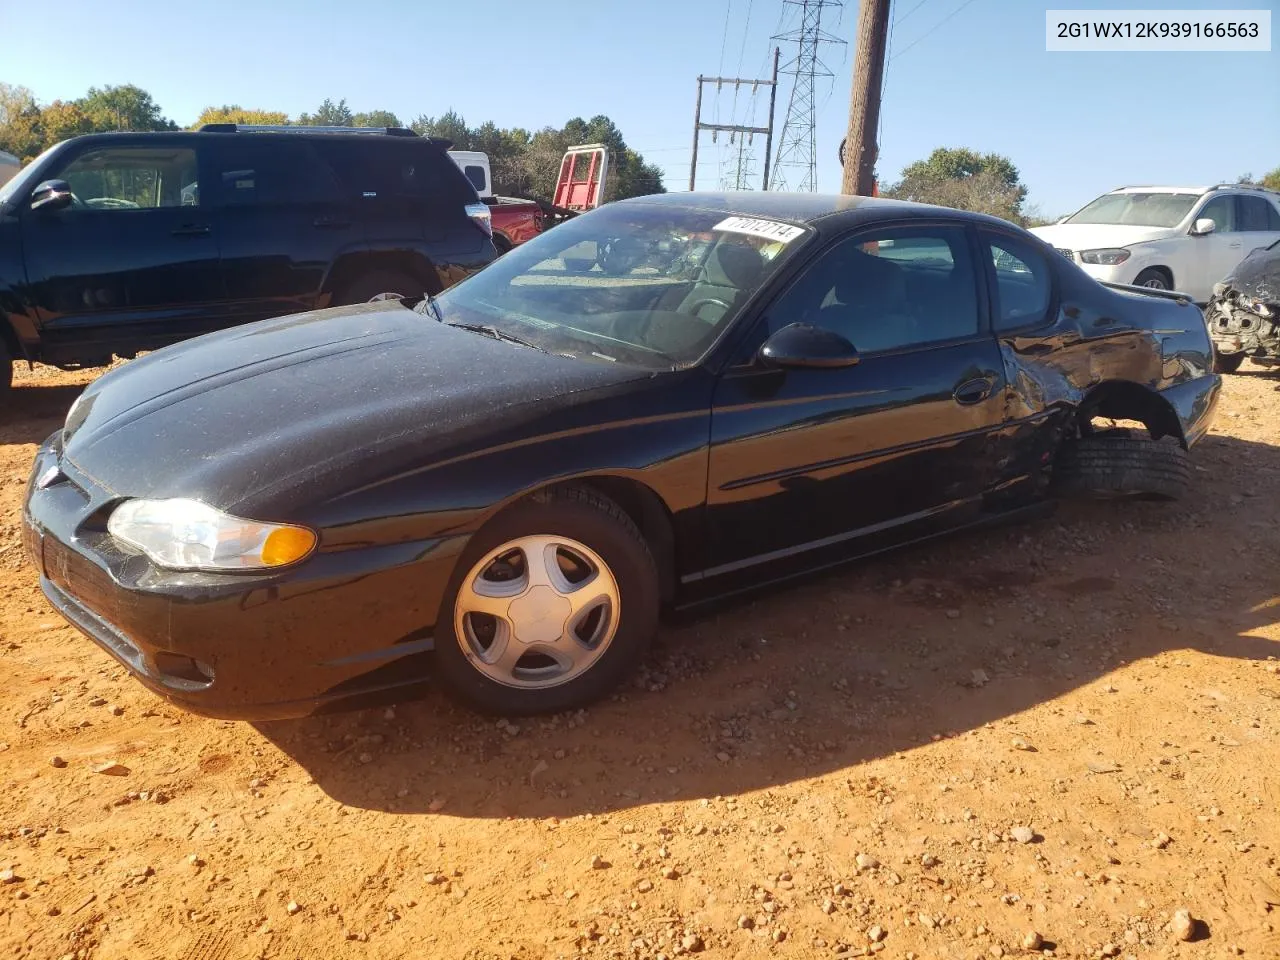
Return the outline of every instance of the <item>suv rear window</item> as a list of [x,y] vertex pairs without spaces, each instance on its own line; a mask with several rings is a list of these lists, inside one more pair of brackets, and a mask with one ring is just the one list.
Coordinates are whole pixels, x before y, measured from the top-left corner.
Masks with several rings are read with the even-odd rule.
[[475,202],[475,192],[467,179],[442,149],[426,143],[386,138],[356,140],[335,138],[330,141],[316,141],[315,146],[329,162],[344,185],[361,196],[385,198],[457,199],[459,203]]

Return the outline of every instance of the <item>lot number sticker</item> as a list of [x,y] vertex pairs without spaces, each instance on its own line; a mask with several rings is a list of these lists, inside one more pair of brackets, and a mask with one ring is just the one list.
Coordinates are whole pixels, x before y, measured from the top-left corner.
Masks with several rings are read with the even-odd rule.
[[788,243],[804,234],[804,228],[771,220],[745,217],[729,217],[714,226],[712,230],[745,234],[783,243]]

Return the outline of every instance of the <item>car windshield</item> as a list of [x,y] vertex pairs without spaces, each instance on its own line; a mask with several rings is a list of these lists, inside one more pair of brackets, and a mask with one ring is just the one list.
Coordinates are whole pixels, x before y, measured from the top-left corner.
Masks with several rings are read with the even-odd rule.
[[19,173],[0,187],[0,204],[7,202],[10,198],[18,195],[34,177],[34,171],[38,168],[45,157],[59,145],[54,145],[29,162]]
[[1069,223],[1127,225],[1157,227],[1174,227],[1189,213],[1199,195],[1190,193],[1155,192],[1147,193],[1132,192],[1107,194],[1093,201],[1065,221]]
[[492,335],[512,337],[550,352],[603,362],[619,362],[662,370],[697,362],[741,311],[747,300],[810,235],[810,229],[774,220],[734,215],[725,212],[642,203],[611,204],[556,226],[510,252],[482,271],[436,298],[443,322],[485,328]]

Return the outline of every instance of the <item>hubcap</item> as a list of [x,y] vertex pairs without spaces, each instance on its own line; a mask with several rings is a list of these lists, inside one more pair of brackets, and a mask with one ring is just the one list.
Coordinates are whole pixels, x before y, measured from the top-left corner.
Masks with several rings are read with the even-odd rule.
[[567,538],[543,535],[517,538],[493,550],[472,567],[462,582],[455,605],[454,624],[456,637],[470,663],[489,679],[507,686],[531,689],[555,687],[578,677],[597,662],[611,643],[619,623],[620,601],[617,582],[603,559],[586,545]]
[[1162,279],[1158,278],[1151,278],[1141,285],[1147,288],[1160,289],[1165,290],[1166,286]]
[[404,298],[402,294],[391,292],[380,292],[371,297],[367,302],[375,302],[395,300],[400,300]]

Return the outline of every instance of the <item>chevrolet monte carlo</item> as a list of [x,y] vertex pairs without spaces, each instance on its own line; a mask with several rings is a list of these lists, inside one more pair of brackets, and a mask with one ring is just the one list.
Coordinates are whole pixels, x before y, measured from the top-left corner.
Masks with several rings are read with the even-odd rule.
[[1209,428],[1221,384],[1203,314],[1182,294],[1103,286],[1029,233],[992,217],[894,201],[809,195],[693,193],[616,202],[550,230],[437,297],[330,309],[264,321],[167,347],[112,371],[87,388],[36,457],[23,510],[26,544],[50,604],[155,692],[190,710],[224,718],[286,718],[404,693],[430,676],[480,710],[515,714],[573,709],[612,690],[640,661],[663,613],[914,541],[1027,513],[1058,493],[1175,498],[1188,478],[1188,451]]

